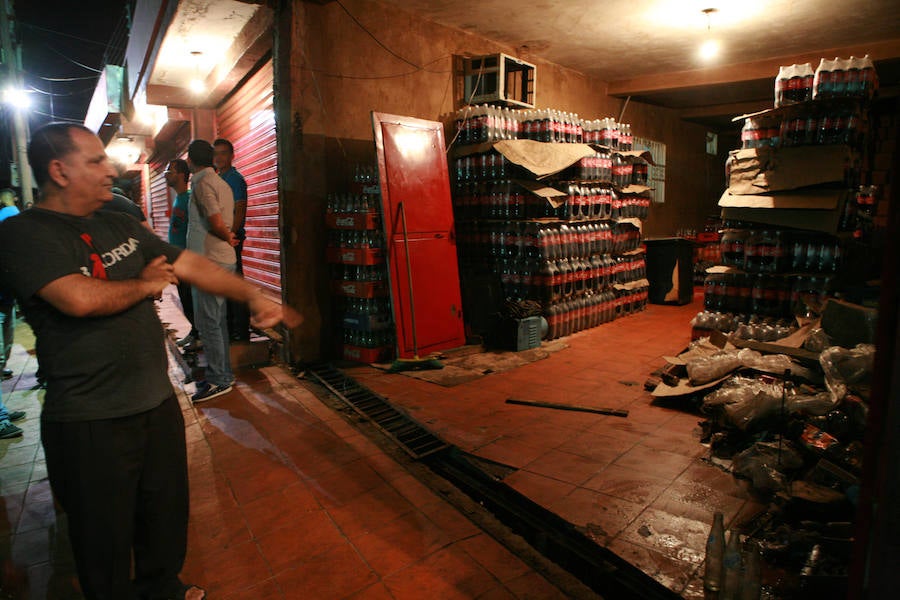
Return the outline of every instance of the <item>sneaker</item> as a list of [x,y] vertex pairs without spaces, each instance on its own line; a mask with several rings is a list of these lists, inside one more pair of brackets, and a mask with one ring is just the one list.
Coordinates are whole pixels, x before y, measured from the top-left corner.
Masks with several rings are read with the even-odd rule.
[[8,420],[14,422],[23,419],[26,415],[26,411],[12,411],[8,413]]
[[196,403],[204,402],[214,398],[231,392],[233,388],[231,384],[222,386],[211,384],[207,382],[197,383],[196,393],[191,396],[191,402]]
[[183,352],[196,353],[203,349],[203,344],[202,340],[195,338],[188,344],[182,347]]
[[8,368],[3,368],[2,371],[2,378],[3,380],[7,380],[13,377],[13,373],[14,374],[12,370]]
[[0,439],[7,439],[22,436],[23,432],[20,428],[8,421],[3,421],[0,425]]

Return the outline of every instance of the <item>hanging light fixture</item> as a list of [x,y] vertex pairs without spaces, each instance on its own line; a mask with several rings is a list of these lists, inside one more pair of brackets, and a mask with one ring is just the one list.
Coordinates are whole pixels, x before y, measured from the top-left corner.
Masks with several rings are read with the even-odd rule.
[[711,34],[711,19],[713,14],[717,12],[717,8],[707,8],[700,11],[706,15],[707,23],[707,31],[706,36],[699,49],[698,53],[700,58],[705,61],[712,61],[719,53],[720,49],[720,45],[719,41],[713,38]]
[[195,50],[190,52],[193,58],[194,68],[194,76],[189,83],[189,88],[191,92],[198,95],[206,91],[206,84],[200,76],[200,58],[203,54],[202,51]]

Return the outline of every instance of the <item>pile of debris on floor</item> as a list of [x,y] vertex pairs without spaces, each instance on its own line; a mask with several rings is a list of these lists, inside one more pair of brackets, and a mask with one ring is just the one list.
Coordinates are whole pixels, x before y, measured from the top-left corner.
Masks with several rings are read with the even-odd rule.
[[702,442],[710,444],[710,461],[744,481],[751,492],[770,507],[739,527],[748,542],[759,545],[768,568],[775,598],[803,597],[834,598],[845,596],[854,517],[858,497],[870,386],[875,354],[874,339],[876,311],[841,301],[828,301],[819,319],[804,324],[785,338],[769,344],[714,332],[691,343],[688,349],[677,357],[666,357],[667,365],[652,374],[645,385],[656,398],[686,398],[704,415]]

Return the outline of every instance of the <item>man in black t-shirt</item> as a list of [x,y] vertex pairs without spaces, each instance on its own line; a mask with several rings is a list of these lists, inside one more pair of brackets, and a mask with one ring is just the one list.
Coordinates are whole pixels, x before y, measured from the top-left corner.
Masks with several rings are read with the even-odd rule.
[[[27,153],[42,199],[31,209],[0,224],[0,286],[13,290],[36,336],[36,352],[48,383],[41,418],[41,434],[52,491],[69,517],[69,531],[82,590],[88,599],[204,598],[201,588],[183,585],[178,577],[185,557],[188,513],[187,468],[183,416],[168,378],[163,329],[152,303],[168,285],[182,280],[204,290],[247,303],[258,327],[270,327],[282,321],[295,327],[301,316],[266,299],[259,290],[200,256],[165,243],[132,217],[98,209],[110,200],[114,172],[100,139],[80,125],[52,124],[35,131]],[[135,581],[129,574],[133,555]]]

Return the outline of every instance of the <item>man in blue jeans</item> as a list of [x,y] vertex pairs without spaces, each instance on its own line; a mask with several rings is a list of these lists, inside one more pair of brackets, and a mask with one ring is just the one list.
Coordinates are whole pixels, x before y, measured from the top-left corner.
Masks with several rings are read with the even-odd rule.
[[[8,411],[3,401],[2,392],[0,388],[0,439],[7,439],[22,436],[22,430],[11,422],[19,420],[26,416],[25,411]],[[4,339],[3,335],[5,315],[0,312],[0,348],[4,348]]]
[[[218,138],[213,142],[214,152],[214,166],[217,173],[232,189],[234,204],[234,216],[231,229],[237,239],[237,245],[235,246],[236,266],[235,272],[239,275],[243,275],[242,266],[242,254],[243,244],[246,237],[245,224],[248,202],[248,194],[247,183],[239,171],[233,166],[234,154],[234,147],[228,139]],[[227,307],[229,336],[232,341],[248,341],[250,336],[249,315],[245,305],[228,300]]]
[[[231,188],[213,169],[214,147],[206,140],[194,140],[189,144],[187,162],[192,174],[187,237],[187,249],[204,256],[229,272],[234,272],[236,259],[234,248],[238,242],[232,230],[234,211],[234,200]],[[234,381],[230,361],[226,301],[224,297],[211,294],[194,286],[193,292],[195,324],[202,340],[207,363],[205,380],[198,382],[196,392],[191,398],[194,403],[203,402],[230,392]]]

